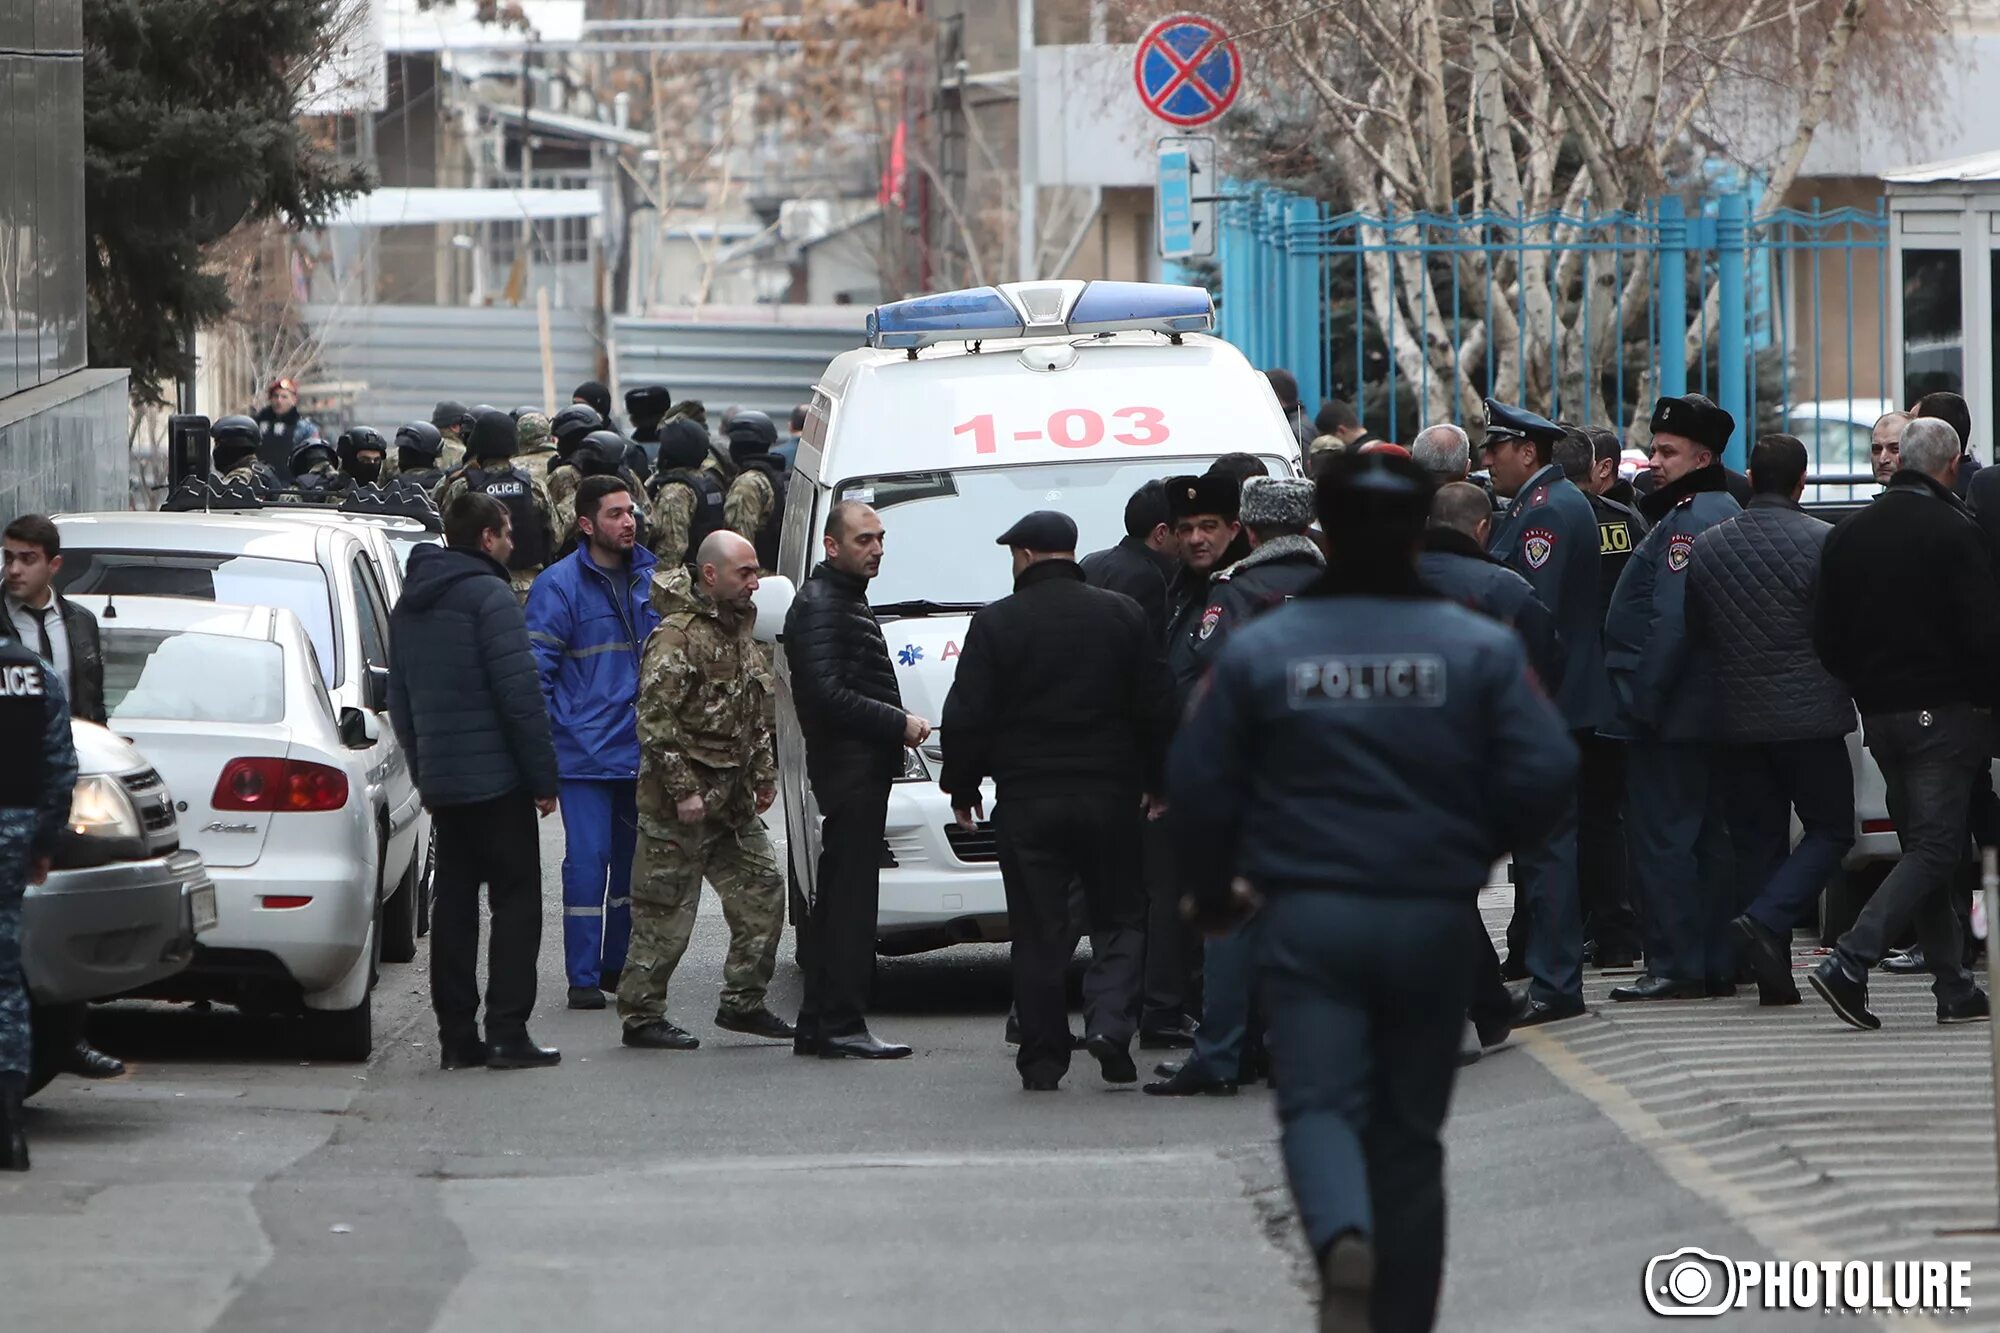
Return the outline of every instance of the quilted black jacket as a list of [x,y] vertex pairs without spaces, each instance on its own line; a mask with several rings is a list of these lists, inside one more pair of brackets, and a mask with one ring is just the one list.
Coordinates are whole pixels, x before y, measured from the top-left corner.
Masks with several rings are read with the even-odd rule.
[[867,598],[867,582],[822,563],[806,581],[787,614],[783,637],[790,687],[805,742],[808,776],[823,807],[848,784],[891,782],[901,770],[906,712],[886,644]]
[[558,795],[557,764],[545,704],[522,610],[502,566],[480,552],[425,545],[412,552],[404,590],[391,616],[390,716],[426,808],[472,804],[523,790],[540,799]]
[[1756,744],[1843,736],[1854,728],[1855,712],[1847,690],[1822,667],[1811,641],[1813,597],[1822,551],[1832,528],[1781,496],[1760,493],[1742,516],[1710,527],[1695,538],[1688,571],[1690,631],[1713,665],[1720,718],[1716,738],[1731,744]]

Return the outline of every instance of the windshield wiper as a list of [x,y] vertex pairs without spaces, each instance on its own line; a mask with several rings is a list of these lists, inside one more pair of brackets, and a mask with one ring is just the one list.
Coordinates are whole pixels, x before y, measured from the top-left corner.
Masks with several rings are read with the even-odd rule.
[[873,609],[878,616],[905,617],[915,617],[975,612],[987,605],[982,602],[945,602],[917,599],[875,605]]

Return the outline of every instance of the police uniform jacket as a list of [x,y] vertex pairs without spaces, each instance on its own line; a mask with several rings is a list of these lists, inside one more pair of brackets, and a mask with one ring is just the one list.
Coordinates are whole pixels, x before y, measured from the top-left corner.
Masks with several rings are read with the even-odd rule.
[[1418,570],[1423,583],[1439,594],[1512,627],[1520,637],[1544,689],[1554,691],[1562,679],[1566,652],[1556,631],[1552,615],[1523,578],[1487,554],[1473,539],[1455,529],[1435,526],[1427,531]]
[[1624,568],[1650,528],[1649,522],[1631,504],[1609,496],[1587,495],[1597,524],[1599,543],[1599,563],[1600,621],[1608,614],[1613,592]]
[[1611,700],[1603,682],[1602,608],[1599,592],[1599,536],[1595,514],[1584,494],[1553,463],[1533,475],[1499,515],[1489,539],[1488,552],[1523,577],[1552,614],[1566,654],[1561,685],[1553,691],[1556,703],[1572,730],[1597,728],[1608,718]]
[[61,679],[33,649],[0,630],[0,751],[9,757],[0,767],[0,901],[10,893],[18,897],[25,886],[15,869],[21,862],[52,854],[65,822],[77,776],[77,762],[71,730],[69,705]]
[[940,785],[960,807],[974,803],[984,777],[994,777],[1002,799],[1128,793],[1135,805],[1140,792],[1157,793],[1166,742],[1173,722],[1171,690],[1160,649],[1143,612],[1128,596],[1087,586],[1076,562],[1046,559],[1019,574],[1014,593],[981,609],[971,621],[940,723],[944,754]]
[[1641,502],[1640,511],[1654,524],[1617,583],[1605,629],[1606,664],[1619,710],[1610,734],[1672,740],[1708,739],[1714,735],[1712,664],[1705,653],[1693,653],[1687,622],[1687,575],[1697,534],[1743,511],[1728,491],[1724,468],[1714,463],[1648,494]]
[[[1261,893],[1325,888],[1379,894],[1448,896],[1472,901],[1498,856],[1547,832],[1571,790],[1578,755],[1564,721],[1537,685],[1515,631],[1423,589],[1414,576],[1399,596],[1347,590],[1333,574],[1313,591],[1233,634],[1200,690],[1169,754],[1169,817],[1186,889],[1209,901],[1223,894],[1232,875],[1242,875]],[[1505,753],[1507,774],[1497,781],[1492,756]]]
[[1187,617],[1186,630],[1175,646],[1178,652],[1173,669],[1177,706],[1182,707],[1233,631],[1314,584],[1322,577],[1326,559],[1309,537],[1293,534],[1268,541],[1212,577],[1198,614]]

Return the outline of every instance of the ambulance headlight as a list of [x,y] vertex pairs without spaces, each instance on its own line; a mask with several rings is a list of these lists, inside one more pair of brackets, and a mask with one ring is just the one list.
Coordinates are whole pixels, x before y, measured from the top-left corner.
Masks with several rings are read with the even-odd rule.
[[902,773],[895,781],[902,782],[930,782],[931,775],[922,755],[917,750],[905,748],[904,753],[904,764]]

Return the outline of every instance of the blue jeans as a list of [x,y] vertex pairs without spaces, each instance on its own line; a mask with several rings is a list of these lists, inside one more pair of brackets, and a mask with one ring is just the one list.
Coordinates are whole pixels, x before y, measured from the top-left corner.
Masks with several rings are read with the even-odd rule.
[[604,976],[623,970],[631,929],[631,878],[637,839],[636,780],[581,780],[563,779],[558,794],[566,841],[562,871],[566,973],[570,987],[596,988]]
[[[1726,798],[1725,818],[1735,862],[1734,907],[1779,936],[1788,936],[1833,877],[1854,840],[1853,774],[1843,736],[1726,748],[1719,754]],[[1790,845],[1790,816],[1796,808],[1803,836],[1795,847]]]
[[1269,1042],[1280,1077],[1277,1094],[1284,1161],[1304,1228],[1316,1253],[1347,1231],[1372,1239],[1377,1264],[1371,1314],[1377,1333],[1429,1330],[1434,1320],[1443,1267],[1445,1208],[1440,1131],[1449,1107],[1461,1030],[1471,991],[1478,921],[1463,898],[1375,896],[1327,891],[1294,891],[1274,895],[1264,909],[1260,977],[1269,1011]]
[[1242,1078],[1242,1065],[1251,1017],[1253,990],[1265,914],[1260,914],[1225,937],[1205,940],[1203,948],[1204,989],[1201,1022],[1197,1028],[1189,1068],[1209,1079],[1236,1082]]

